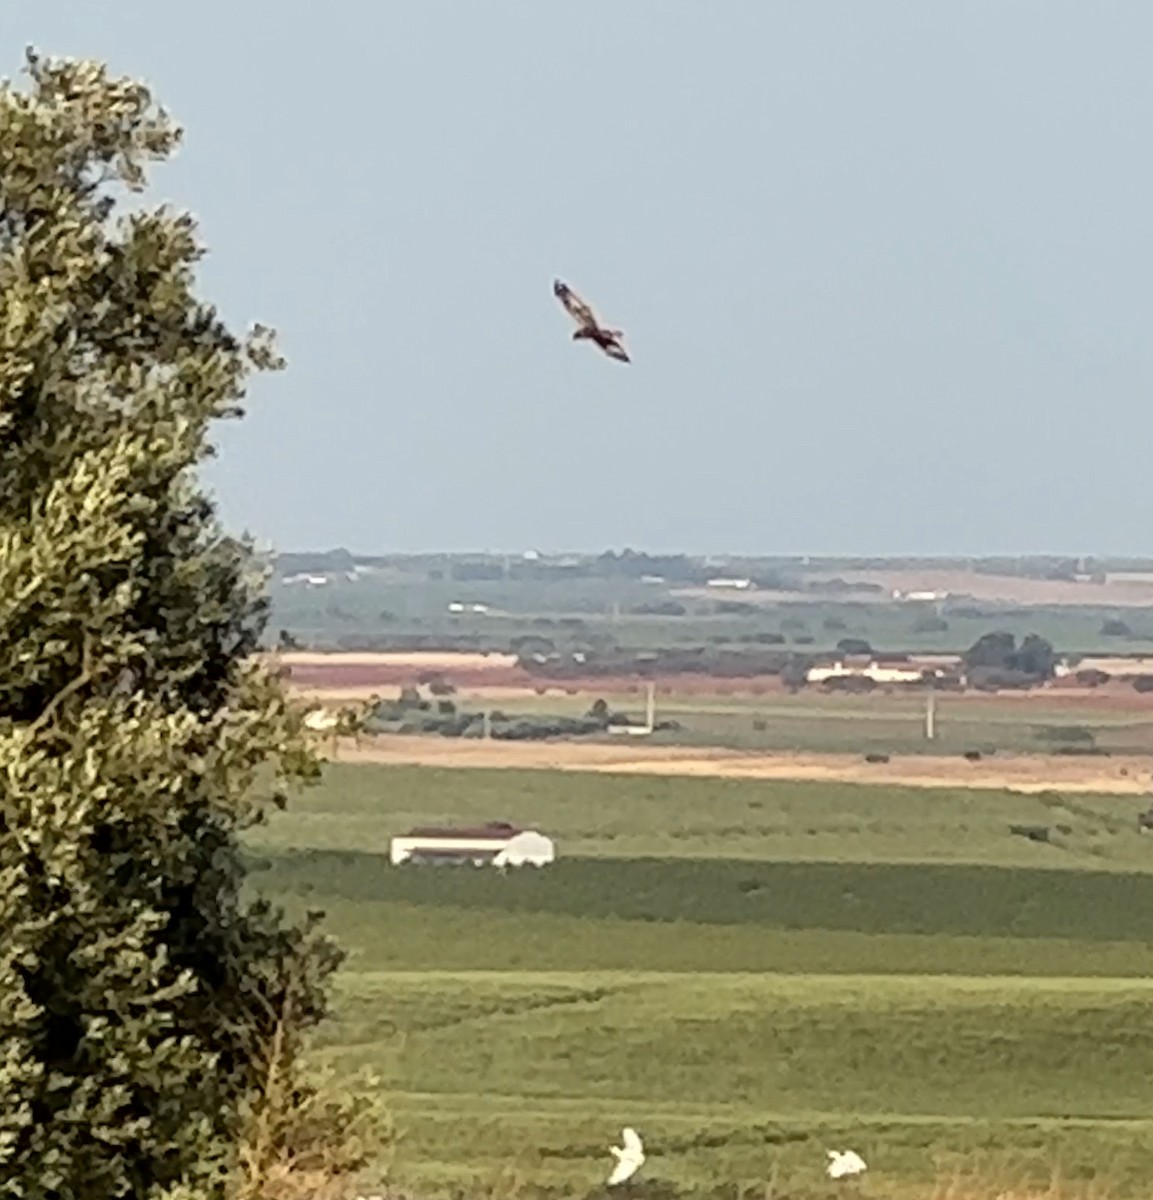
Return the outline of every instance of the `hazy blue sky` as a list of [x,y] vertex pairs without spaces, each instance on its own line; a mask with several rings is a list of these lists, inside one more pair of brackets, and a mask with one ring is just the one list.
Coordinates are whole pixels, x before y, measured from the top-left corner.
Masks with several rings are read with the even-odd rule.
[[[356,550],[622,548],[784,552],[1153,552],[1153,5],[1147,0],[829,0],[197,0],[0,0],[1,75],[19,71],[24,47],[107,59],[117,71],[144,77],[188,131],[185,150],[157,176],[157,193],[193,210],[211,247],[203,288],[239,324],[258,318],[278,327],[291,369],[255,387],[247,420],[221,431],[222,460],[209,472],[227,520],[289,549],[344,544]],[[625,367],[576,342],[549,288],[561,275],[625,332],[635,363]]]

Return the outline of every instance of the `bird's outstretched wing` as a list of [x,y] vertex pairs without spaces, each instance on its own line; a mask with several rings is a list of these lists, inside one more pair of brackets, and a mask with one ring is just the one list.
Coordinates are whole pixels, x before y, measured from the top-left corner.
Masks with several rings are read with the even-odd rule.
[[637,1168],[637,1164],[633,1161],[626,1158],[617,1162],[607,1181],[608,1185],[612,1186],[623,1182],[632,1176],[635,1172]]
[[559,279],[554,281],[553,288],[554,293],[568,312],[577,322],[581,327],[593,329],[599,327],[596,317],[590,306],[572,291],[570,287]]
[[622,1148],[610,1147],[611,1152],[616,1159],[616,1164],[607,1182],[610,1186],[623,1182],[635,1174],[643,1163],[645,1158],[641,1141],[634,1129],[627,1127],[622,1130]]
[[608,356],[622,362],[628,363],[632,361],[629,356],[622,346],[617,341],[611,341],[604,343],[599,343],[604,353]]

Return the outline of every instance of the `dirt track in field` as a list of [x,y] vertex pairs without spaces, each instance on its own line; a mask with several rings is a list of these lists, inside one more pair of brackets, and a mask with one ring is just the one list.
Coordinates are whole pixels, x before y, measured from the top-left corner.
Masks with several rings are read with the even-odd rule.
[[960,758],[913,756],[894,758],[889,763],[866,764],[860,756],[783,753],[768,755],[727,750],[597,743],[468,741],[397,735],[364,740],[358,748],[350,742],[340,743],[336,757],[340,762],[467,768],[518,768],[703,777],[827,781],[934,788],[963,787],[1031,792],[1051,790],[1133,795],[1153,791],[1149,759],[1112,757],[1106,762],[1050,756],[1004,756],[972,763]]

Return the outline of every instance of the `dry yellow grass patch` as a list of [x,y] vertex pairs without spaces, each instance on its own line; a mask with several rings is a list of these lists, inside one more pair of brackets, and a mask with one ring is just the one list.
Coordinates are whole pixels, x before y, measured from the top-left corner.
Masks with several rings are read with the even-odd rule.
[[1046,1185],[1010,1184],[977,1176],[957,1176],[938,1182],[925,1200],[1109,1200],[1111,1193],[1109,1186],[1095,1181],[1068,1183],[1055,1175]]
[[429,736],[387,735],[339,744],[337,756],[341,762],[469,768],[519,768],[706,777],[821,781],[920,787],[961,787],[1028,792],[1059,790],[1125,795],[1145,794],[1148,786],[1143,777],[1149,765],[1145,758],[1113,757],[1106,761],[1038,755],[1004,756],[972,763],[957,757],[910,756],[876,764],[865,763],[859,755],[781,753],[769,755],[716,748],[647,746],[632,738],[618,742],[521,742],[449,739]]

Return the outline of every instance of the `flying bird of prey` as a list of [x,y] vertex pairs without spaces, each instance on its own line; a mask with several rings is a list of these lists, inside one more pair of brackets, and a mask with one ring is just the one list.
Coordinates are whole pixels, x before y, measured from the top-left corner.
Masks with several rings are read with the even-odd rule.
[[839,1151],[829,1150],[827,1154],[830,1160],[827,1167],[827,1173],[830,1178],[838,1179],[858,1175],[866,1170],[866,1162],[853,1150]]
[[554,281],[553,291],[568,312],[577,322],[578,328],[572,335],[574,340],[586,339],[592,341],[608,356],[626,363],[631,361],[620,342],[624,331],[608,329],[601,326],[590,306],[572,291],[568,285],[559,279]]
[[611,1186],[627,1181],[643,1164],[645,1157],[641,1140],[634,1129],[627,1127],[622,1130],[622,1147],[611,1146],[610,1150],[617,1161],[607,1182]]

